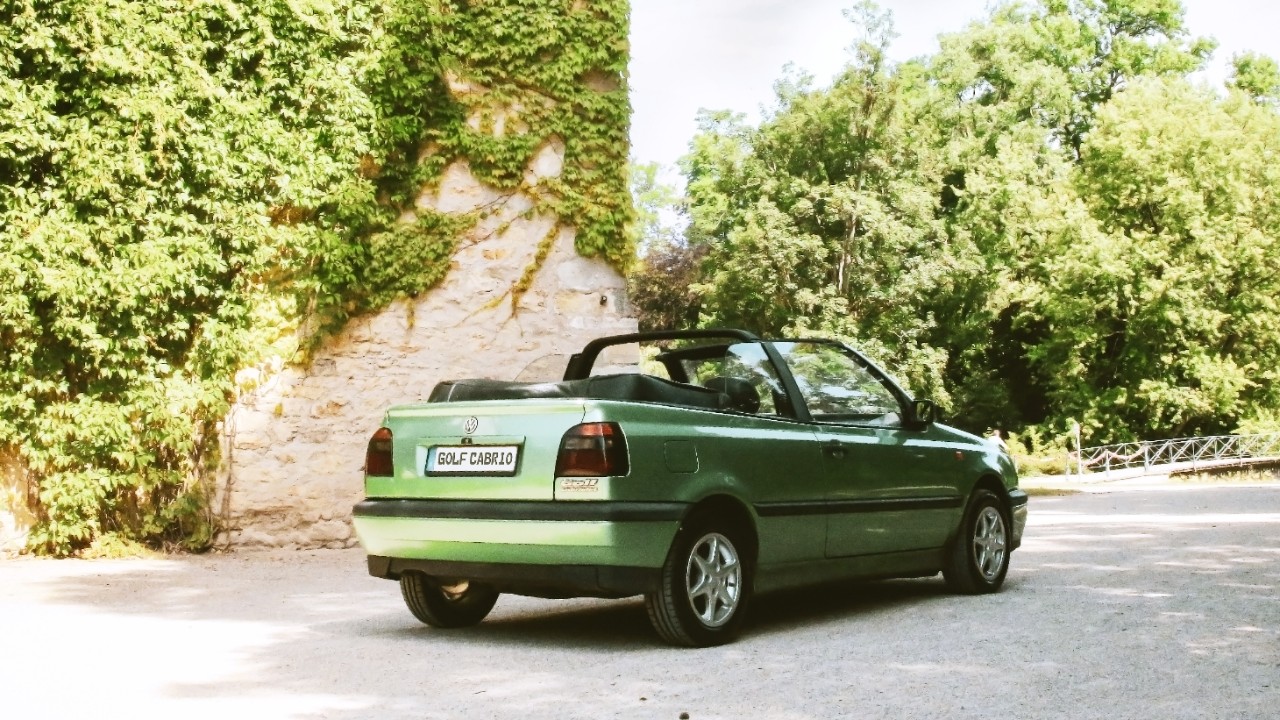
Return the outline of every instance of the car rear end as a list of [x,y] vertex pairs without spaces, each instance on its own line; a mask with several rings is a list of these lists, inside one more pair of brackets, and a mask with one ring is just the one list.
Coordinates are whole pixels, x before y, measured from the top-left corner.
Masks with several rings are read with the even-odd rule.
[[393,407],[370,441],[366,462],[366,499],[354,508],[355,529],[369,556],[369,572],[393,580],[410,571],[435,577],[485,582],[501,591],[553,597],[582,595],[624,596],[643,592],[654,583],[684,507],[673,503],[622,503],[608,499],[609,479],[629,475],[630,451],[622,425],[607,420],[609,401],[539,398],[507,401],[444,402]]

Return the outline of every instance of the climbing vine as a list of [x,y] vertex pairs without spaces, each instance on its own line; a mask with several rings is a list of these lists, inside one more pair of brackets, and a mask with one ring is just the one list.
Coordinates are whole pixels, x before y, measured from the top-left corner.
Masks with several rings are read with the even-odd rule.
[[[517,187],[534,153],[551,137],[565,143],[564,171],[553,181],[543,199],[547,209],[577,226],[577,248],[583,255],[602,255],[622,269],[634,255],[623,232],[633,213],[627,187],[629,108],[625,78],[628,47],[627,24],[628,3],[623,0],[493,0],[487,1],[443,0],[433,16],[442,43],[441,64],[445,73],[487,89],[479,97],[486,106],[480,131],[462,124],[449,124],[437,137],[444,155],[466,157],[477,176],[500,189]],[[506,128],[519,127],[523,132],[491,132],[500,118]]]
[[[458,237],[480,217],[449,217],[418,208],[418,228],[401,223],[401,213],[455,161],[464,160],[476,178],[501,191],[524,191],[535,201],[531,212],[547,212],[576,227],[576,249],[585,256],[601,256],[624,272],[635,253],[625,229],[634,216],[627,185],[629,106],[626,83],[628,2],[621,0],[585,3],[580,0],[432,0],[385,3],[379,57],[370,87],[379,122],[372,153],[362,158],[361,174],[371,181],[373,195],[344,210],[355,217],[339,217],[337,227],[354,228],[356,237],[373,238],[369,247],[353,246],[341,232],[332,235],[338,246],[324,246],[301,278],[309,309],[323,328],[339,327],[351,314],[376,309],[397,296],[417,294],[442,278]],[[563,169],[559,175],[530,183],[526,174],[536,154],[552,143],[563,145]],[[540,248],[534,262],[509,290],[513,309],[550,249]],[[424,260],[421,253],[401,252],[415,235],[449,239]],[[395,236],[378,241],[381,232]]]
[[[290,356],[304,326],[313,344],[351,317],[427,290],[443,277],[459,241],[481,217],[446,215],[415,204],[451,163],[464,159],[478,178],[502,190],[529,192],[536,207],[576,227],[578,251],[623,266],[631,255],[623,229],[631,213],[627,189],[626,3],[622,0],[113,0],[16,0],[0,6],[0,455],[16,456],[32,487],[38,521],[28,543],[36,551],[67,556],[103,544],[204,547],[214,531],[208,480],[216,461],[216,430],[234,395],[233,375],[271,352]],[[525,181],[529,162],[544,146],[563,144],[565,168],[559,177]]]

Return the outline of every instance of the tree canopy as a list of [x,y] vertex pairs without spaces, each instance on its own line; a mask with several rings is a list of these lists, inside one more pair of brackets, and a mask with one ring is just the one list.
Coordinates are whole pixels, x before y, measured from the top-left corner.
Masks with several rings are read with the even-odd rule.
[[698,256],[698,279],[688,305],[704,324],[743,325],[767,333],[820,332],[847,338],[881,356],[920,393],[940,401],[956,424],[978,431],[993,427],[1055,434],[1077,420],[1092,443],[1225,432],[1275,419],[1279,402],[1274,383],[1280,348],[1275,272],[1280,134],[1275,61],[1255,53],[1237,57],[1227,88],[1206,88],[1190,78],[1213,51],[1213,43],[1190,35],[1179,0],[1047,0],[999,5],[983,20],[943,37],[939,53],[898,65],[886,61],[892,18],[869,1],[848,11],[856,35],[847,69],[825,88],[798,74],[778,82],[776,108],[756,126],[724,112],[707,112],[681,166],[686,178],[687,233],[653,257]]

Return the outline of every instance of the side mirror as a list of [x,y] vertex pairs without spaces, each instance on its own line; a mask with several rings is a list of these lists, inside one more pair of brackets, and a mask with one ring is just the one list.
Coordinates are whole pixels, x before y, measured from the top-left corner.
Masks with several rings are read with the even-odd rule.
[[911,407],[912,416],[911,421],[913,425],[923,427],[937,421],[937,409],[935,404],[930,400],[918,400],[913,401]]

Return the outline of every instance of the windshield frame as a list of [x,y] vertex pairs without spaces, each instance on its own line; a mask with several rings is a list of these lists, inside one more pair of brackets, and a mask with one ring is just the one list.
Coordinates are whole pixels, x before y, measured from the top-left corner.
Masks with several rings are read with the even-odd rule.
[[787,385],[787,392],[793,396],[793,403],[797,418],[805,422],[824,425],[858,425],[858,422],[825,421],[815,418],[809,409],[806,397],[795,378],[791,363],[776,346],[788,344],[806,344],[827,346],[836,350],[862,368],[892,395],[899,407],[898,414],[900,423],[906,425],[914,419],[914,399],[891,375],[864,354],[839,341],[826,338],[803,337],[797,338],[774,339],[764,343],[776,357],[773,364],[784,369],[784,381]]

